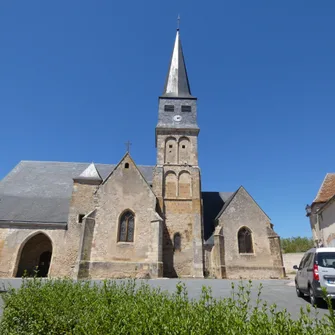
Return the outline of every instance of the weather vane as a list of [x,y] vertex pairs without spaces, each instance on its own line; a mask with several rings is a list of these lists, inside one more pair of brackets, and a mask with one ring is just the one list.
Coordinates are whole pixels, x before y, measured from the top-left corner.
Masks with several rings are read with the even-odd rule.
[[179,32],[180,26],[180,16],[178,13],[177,22],[177,29]]

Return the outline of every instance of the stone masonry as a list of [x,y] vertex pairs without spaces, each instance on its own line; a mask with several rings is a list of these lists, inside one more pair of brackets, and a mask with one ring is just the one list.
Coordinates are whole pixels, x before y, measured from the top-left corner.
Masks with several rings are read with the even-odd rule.
[[[201,176],[198,158],[198,138],[200,129],[197,123],[197,98],[191,94],[182,47],[178,29],[164,90],[159,99],[155,141],[157,151],[156,166],[136,165],[128,151],[116,166],[109,164],[21,161],[0,183],[0,277],[20,277],[26,270],[31,276],[37,267],[41,276],[97,279],[134,277],[139,278],[175,277],[201,278],[207,276],[218,278],[279,278],[285,276],[279,238],[269,218],[245,189],[241,187],[235,192],[202,192]],[[219,176],[224,180],[228,176]]]

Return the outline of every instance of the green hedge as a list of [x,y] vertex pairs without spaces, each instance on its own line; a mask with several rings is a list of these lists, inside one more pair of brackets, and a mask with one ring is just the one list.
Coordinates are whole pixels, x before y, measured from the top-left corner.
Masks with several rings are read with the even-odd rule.
[[131,280],[120,283],[106,281],[100,285],[93,285],[88,282],[74,282],[70,280],[41,280],[36,278],[31,280],[24,279],[22,287],[16,290],[12,289],[3,295],[5,305],[3,317],[0,324],[0,335],[41,334],[70,334],[104,335],[111,334],[211,334],[272,334],[306,334],[335,334],[335,318],[333,314],[325,320],[317,320],[309,310],[302,311],[299,320],[292,320],[287,311],[277,311],[275,306],[269,306],[260,299],[261,287],[259,289],[257,302],[250,303],[251,282],[245,286],[232,287],[231,297],[224,299],[216,300],[212,298],[210,289],[203,287],[200,300],[189,300],[184,284],[178,284],[174,294],[165,293],[146,284]]

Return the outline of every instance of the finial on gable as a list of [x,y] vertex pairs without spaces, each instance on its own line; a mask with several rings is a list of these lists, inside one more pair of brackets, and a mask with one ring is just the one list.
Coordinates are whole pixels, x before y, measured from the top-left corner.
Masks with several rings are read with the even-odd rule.
[[129,153],[130,153],[130,147],[132,144],[129,140],[125,143],[126,147],[126,152]]

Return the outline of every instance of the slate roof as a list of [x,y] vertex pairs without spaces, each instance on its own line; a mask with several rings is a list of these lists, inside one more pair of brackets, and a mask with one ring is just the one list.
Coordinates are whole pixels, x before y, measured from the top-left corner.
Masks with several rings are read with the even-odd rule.
[[204,239],[205,241],[210,238],[215,228],[215,220],[227,201],[231,198],[234,193],[230,192],[202,192],[203,206],[203,212],[204,234]]
[[[78,177],[91,163],[53,162],[29,161],[21,161],[0,183],[0,221],[56,223],[67,222],[69,203],[72,191],[73,178]],[[102,179],[105,179],[116,166],[111,164],[95,164],[96,167]],[[137,166],[149,184],[152,184],[153,166]]]
[[217,215],[215,219],[219,219],[219,218],[228,206],[238,191],[239,189],[235,191],[236,192],[231,193],[229,197],[228,197],[220,211]]
[[[68,215],[70,197],[72,192],[73,178],[80,176],[84,170],[90,166],[90,163],[56,162],[26,161],[21,161],[0,183],[0,222],[8,221],[24,223],[28,222],[51,223],[66,223]],[[203,204],[204,239],[207,240],[213,232],[215,219],[224,206],[234,193],[228,192],[202,192]],[[96,170],[104,181],[117,165],[99,164],[95,164]],[[152,184],[153,170],[155,166],[137,166],[149,184]]]
[[[225,195],[224,196],[221,203],[222,205],[219,209],[219,206],[218,206],[212,209],[212,211],[211,215],[208,219],[208,221],[204,224],[205,228],[207,225],[207,233],[204,233],[204,237],[205,245],[214,245],[214,233],[215,227],[214,225],[215,221],[219,219],[222,214],[226,209],[239,191],[239,190],[243,189],[250,197],[265,215],[270,219],[268,216],[253,198],[244,188],[243,186],[240,186],[235,192],[231,193],[225,192],[227,193],[218,193],[223,195]],[[272,228],[268,227],[267,230],[268,236],[277,237],[279,236],[274,232]],[[204,207],[205,209],[205,205],[204,203]],[[214,213],[216,213],[215,217]]]
[[177,97],[188,98],[192,97],[188,78],[182,47],[180,37],[179,30],[177,30],[174,46],[170,62],[169,70],[167,76],[163,94],[162,97]]
[[335,195],[335,173],[327,173],[319,190],[316,197],[313,202],[315,203],[320,202],[324,202],[328,201],[331,197]]

